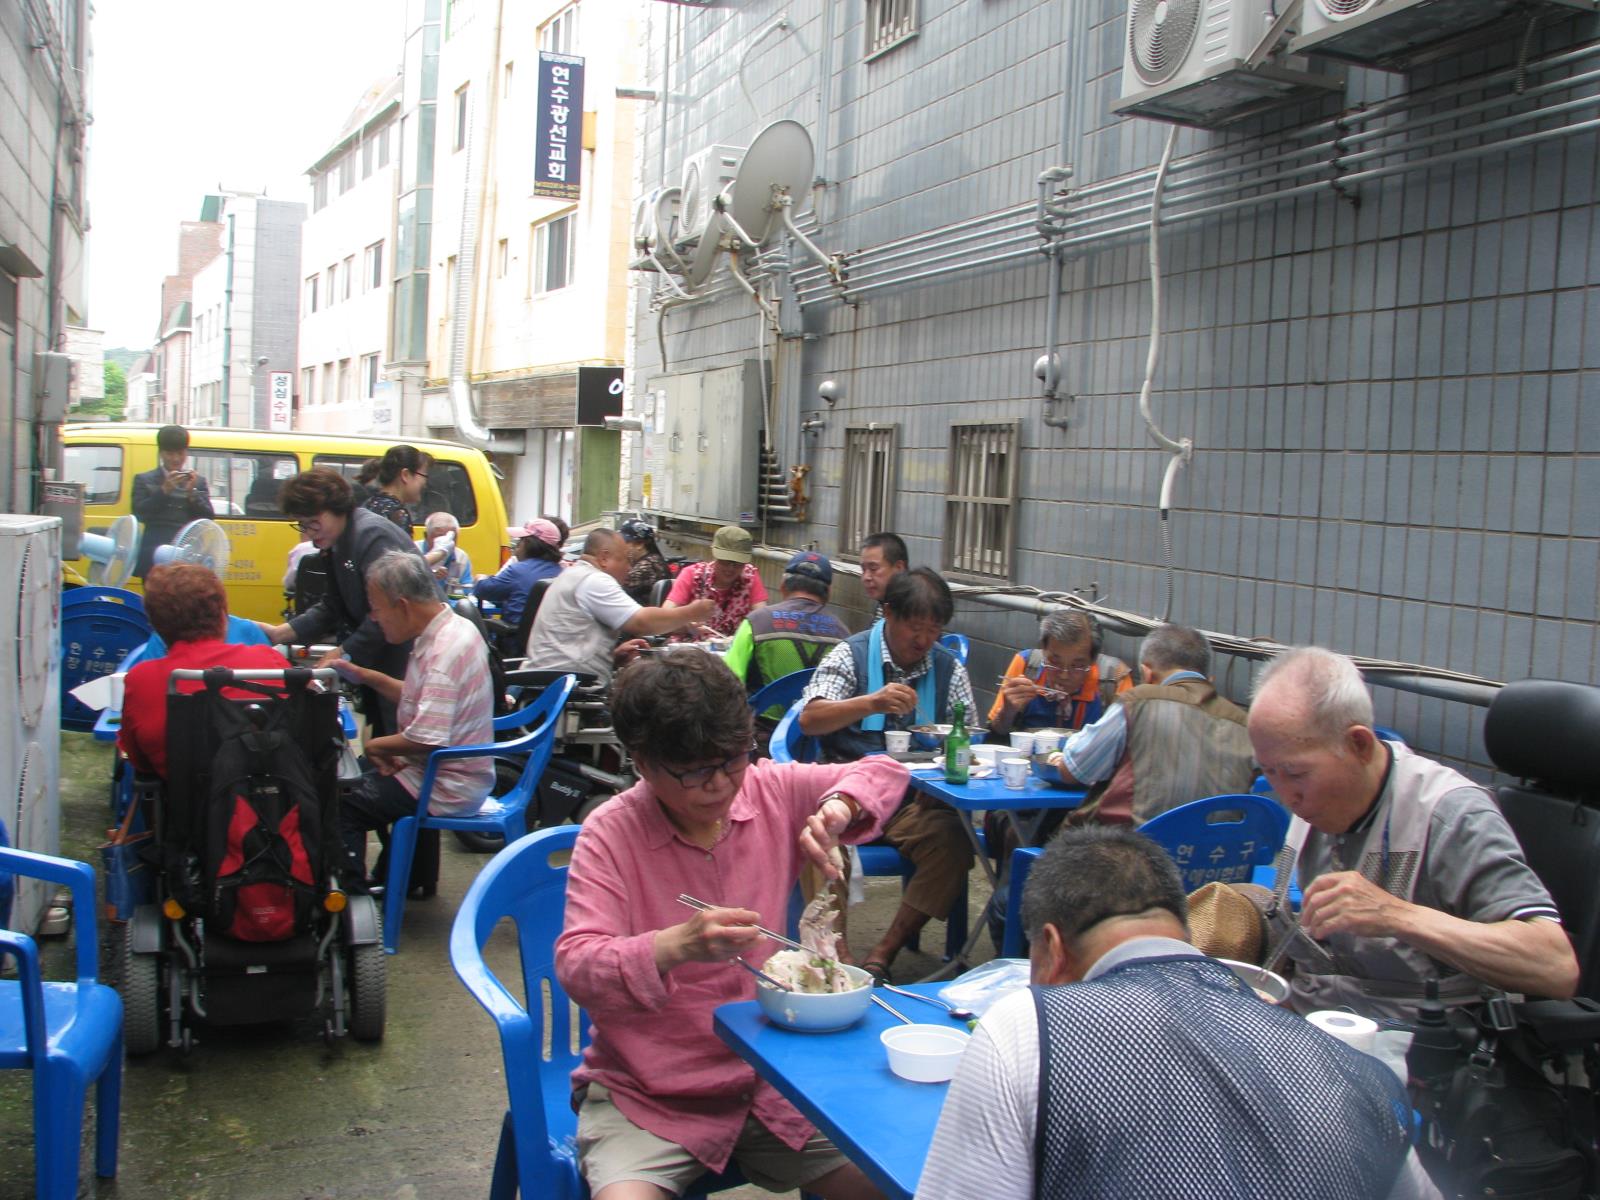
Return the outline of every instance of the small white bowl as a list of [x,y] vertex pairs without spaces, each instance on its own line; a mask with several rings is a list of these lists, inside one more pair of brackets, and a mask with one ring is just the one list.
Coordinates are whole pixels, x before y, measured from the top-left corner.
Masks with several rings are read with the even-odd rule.
[[1289,998],[1290,988],[1283,976],[1259,966],[1235,960],[1220,958],[1216,960],[1228,967],[1265,1002],[1276,1005],[1283,1005]]
[[969,1041],[967,1033],[943,1025],[912,1024],[897,1025],[884,1031],[879,1037],[886,1049],[891,1070],[900,1077],[915,1082],[943,1082],[952,1078]]
[[846,1029],[860,1020],[871,1003],[873,979],[866,971],[853,965],[841,964],[848,977],[857,985],[854,991],[835,993],[816,993],[786,992],[757,980],[756,997],[765,1015],[775,1024],[795,1031],[812,1032],[831,1032]]
[[992,769],[997,769],[998,761],[1001,756],[1009,756],[1010,752],[1009,746],[1002,746],[991,743],[985,743],[972,746],[972,753],[975,761]]

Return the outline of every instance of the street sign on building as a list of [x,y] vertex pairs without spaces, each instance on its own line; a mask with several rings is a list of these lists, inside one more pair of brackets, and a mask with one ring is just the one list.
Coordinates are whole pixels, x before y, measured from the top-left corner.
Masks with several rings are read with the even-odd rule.
[[287,371],[273,371],[269,373],[268,412],[268,430],[273,431],[288,431],[292,429],[293,411],[292,373]]
[[535,146],[534,195],[564,200],[577,200],[580,195],[582,149],[584,58],[541,51],[539,57],[538,86],[538,109]]
[[624,384],[622,366],[579,366],[578,371],[576,425],[604,427],[606,416],[618,417],[622,415]]

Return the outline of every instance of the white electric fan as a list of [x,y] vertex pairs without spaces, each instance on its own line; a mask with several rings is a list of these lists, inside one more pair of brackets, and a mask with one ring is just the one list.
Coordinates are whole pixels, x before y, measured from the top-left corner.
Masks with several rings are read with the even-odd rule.
[[204,566],[220,577],[230,560],[230,544],[227,535],[219,524],[209,519],[197,519],[183,526],[170,544],[158,546],[153,553],[153,565],[169,565],[181,563],[191,563]]

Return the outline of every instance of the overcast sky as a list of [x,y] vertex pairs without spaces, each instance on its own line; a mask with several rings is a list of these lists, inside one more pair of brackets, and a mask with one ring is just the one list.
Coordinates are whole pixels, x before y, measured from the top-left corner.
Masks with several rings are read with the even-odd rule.
[[260,190],[277,199],[309,200],[303,171],[323,153],[370,82],[399,66],[402,46],[405,0],[111,0],[94,0],[91,145],[89,152],[89,326],[105,330],[106,347],[147,348],[155,337],[162,277],[175,271],[179,221],[198,219],[203,196],[218,189]]

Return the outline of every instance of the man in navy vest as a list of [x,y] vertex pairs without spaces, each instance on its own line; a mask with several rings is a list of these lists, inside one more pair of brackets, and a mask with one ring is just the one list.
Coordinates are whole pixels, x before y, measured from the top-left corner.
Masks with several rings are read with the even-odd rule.
[[1024,894],[1022,914],[1032,940],[1032,988],[1003,998],[984,1015],[954,1077],[918,1187],[916,1200],[1032,1200],[1036,1197],[1137,1196],[1144,1200],[1291,1195],[1303,1199],[1438,1197],[1408,1141],[1411,1104],[1395,1075],[1378,1060],[1333,1039],[1291,1012],[1264,1002],[1227,967],[1200,954],[1187,940],[1186,903],[1180,876],[1164,849],[1128,828],[1089,826],[1060,833],[1032,869]]
[[785,567],[779,600],[758,605],[740,625],[724,658],[725,664],[745,683],[749,693],[787,674],[815,666],[832,647],[849,635],[848,628],[826,609],[834,571],[827,557],[811,550],[795,554]]
[[[974,711],[972,686],[962,663],[938,642],[953,615],[953,598],[945,581],[929,568],[919,567],[895,575],[883,596],[883,619],[835,647],[819,665],[804,693],[799,723],[804,734],[821,737],[826,758],[835,762],[851,761],[884,749],[884,730],[904,730],[923,723],[950,723],[954,704],[963,703],[969,722]],[[886,979],[893,957],[931,917],[947,917],[975,860],[971,840],[961,827],[965,817],[943,802],[914,792],[885,828],[883,840],[913,862],[916,868],[889,929],[861,965],[876,977]]]

